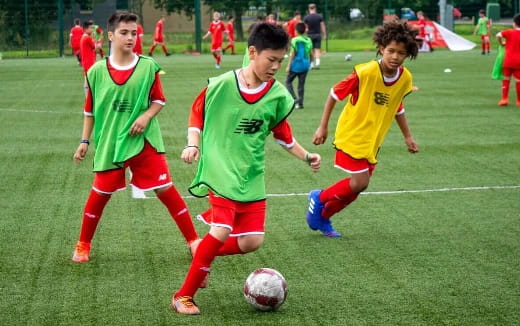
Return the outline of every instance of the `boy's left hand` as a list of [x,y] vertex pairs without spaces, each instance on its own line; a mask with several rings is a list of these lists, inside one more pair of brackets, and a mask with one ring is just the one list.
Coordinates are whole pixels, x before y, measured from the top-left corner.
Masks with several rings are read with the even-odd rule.
[[308,153],[306,159],[313,172],[318,172],[320,168],[321,162],[321,157],[319,154],[315,153]]
[[413,138],[409,137],[411,138],[405,138],[405,142],[407,146],[409,152],[412,153],[417,153],[419,150],[418,145]]
[[149,118],[145,115],[144,114],[139,117],[136,120],[131,127],[129,132],[131,136],[135,136],[140,134],[144,132],[149,121]]

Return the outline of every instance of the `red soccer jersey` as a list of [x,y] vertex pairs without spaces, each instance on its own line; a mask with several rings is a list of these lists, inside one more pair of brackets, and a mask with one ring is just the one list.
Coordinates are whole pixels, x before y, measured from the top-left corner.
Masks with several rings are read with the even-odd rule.
[[233,42],[234,40],[234,27],[233,22],[228,22],[226,26],[226,32],[227,30],[229,42]]
[[[353,105],[357,102],[359,94],[359,79],[355,71],[348,76],[344,79],[337,83],[331,90],[330,95],[337,101],[343,101],[347,96],[351,96],[350,100]],[[403,69],[400,67],[396,79],[386,82],[386,76],[385,79],[385,84],[390,85],[399,79],[399,77],[402,73]],[[404,113],[404,107],[402,103],[401,103],[397,111],[397,115]]]
[[223,33],[226,29],[224,23],[220,20],[216,21],[212,21],[210,25],[208,30],[212,35],[212,37],[211,50],[215,50],[221,48],[223,41]]
[[297,36],[296,33],[295,27],[298,22],[300,22],[300,21],[294,18],[287,22],[287,32],[290,37],[293,38]]
[[[113,81],[119,85],[124,85],[130,77],[135,69],[136,65],[138,62],[138,56],[137,56],[133,63],[127,66],[119,66],[112,64],[110,57],[106,59],[106,64]],[[149,98],[151,102],[155,102],[164,105],[166,101],[162,87],[161,81],[158,72],[155,75],[155,80],[152,87],[150,91]],[[90,91],[89,91],[86,98],[84,108],[84,115],[92,115],[92,96]]]
[[520,28],[516,29],[511,29],[505,30],[500,32],[501,36],[506,40],[505,51],[505,55],[504,60],[503,67],[516,70],[520,70]]
[[143,28],[141,24],[139,24],[137,25],[136,42],[133,49],[136,54],[142,54],[142,41],[144,34]]
[[86,74],[89,68],[94,64],[96,60],[95,43],[93,38],[89,35],[85,33],[82,37],[80,43],[80,54],[82,66],[85,73]]
[[419,35],[422,39],[423,38],[426,36],[425,27],[426,29],[426,20],[423,16],[423,18],[419,19],[418,23],[419,29]]
[[154,41],[160,43],[164,42],[163,33],[163,21],[161,20],[159,20],[156,24],[154,36]]
[[[204,88],[194,101],[192,105],[188,126],[203,131],[205,98],[207,88]],[[291,127],[288,121],[285,119],[272,129],[273,135],[277,142],[282,145],[288,147],[292,147],[294,143]],[[253,92],[245,92],[241,90],[241,94],[245,101],[251,103],[255,102],[268,92],[274,82],[274,78]]]
[[82,27],[78,25],[76,25],[71,29],[69,37],[70,37],[70,44],[72,49],[75,50],[79,50],[80,46],[80,42],[83,34],[84,32]]

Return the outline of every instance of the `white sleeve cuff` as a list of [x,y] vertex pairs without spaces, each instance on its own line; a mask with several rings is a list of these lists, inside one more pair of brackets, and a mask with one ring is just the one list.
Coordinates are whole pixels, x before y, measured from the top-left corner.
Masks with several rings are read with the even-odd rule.
[[202,131],[198,128],[194,127],[188,127],[188,132],[192,131],[196,132],[200,134],[201,132]]
[[295,140],[293,136],[292,141],[292,142],[288,144],[281,140],[275,138],[275,141],[282,146],[288,148],[292,148],[295,144]]
[[338,102],[341,101],[335,93],[332,87],[330,91],[330,96],[336,101]]
[[166,102],[159,100],[153,100],[152,103],[157,103],[163,106],[167,103]]

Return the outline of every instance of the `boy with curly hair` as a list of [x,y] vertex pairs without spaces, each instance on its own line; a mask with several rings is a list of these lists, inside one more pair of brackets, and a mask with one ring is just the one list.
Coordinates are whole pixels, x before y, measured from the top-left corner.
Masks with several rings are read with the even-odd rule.
[[390,21],[379,27],[374,34],[373,39],[377,47],[377,54],[383,57],[379,60],[375,60],[355,66],[352,73],[332,88],[325,104],[321,122],[313,137],[313,143],[317,145],[324,144],[327,138],[329,120],[336,102],[350,97],[338,120],[333,144],[336,150],[335,167],[351,174],[351,178],[345,178],[323,190],[312,190],[309,195],[307,217],[307,223],[312,230],[319,230],[327,237],[338,237],[342,235],[334,230],[330,221],[331,217],[356,200],[359,194],[367,188],[377,162],[377,154],[394,118],[399,126],[404,137],[409,152],[414,153],[418,152],[418,147],[409,130],[402,103],[404,97],[412,91],[412,75],[402,64],[406,58],[415,59],[418,53],[416,38],[418,31],[404,22]]

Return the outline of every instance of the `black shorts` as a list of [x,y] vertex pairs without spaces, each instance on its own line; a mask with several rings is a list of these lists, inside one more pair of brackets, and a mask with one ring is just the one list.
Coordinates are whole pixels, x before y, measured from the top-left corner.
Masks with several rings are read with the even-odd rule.
[[321,47],[321,34],[309,34],[308,36],[311,40],[312,41],[313,49],[320,49]]

